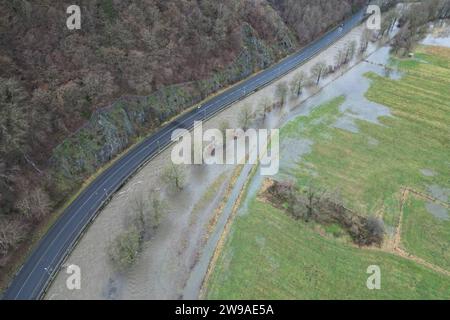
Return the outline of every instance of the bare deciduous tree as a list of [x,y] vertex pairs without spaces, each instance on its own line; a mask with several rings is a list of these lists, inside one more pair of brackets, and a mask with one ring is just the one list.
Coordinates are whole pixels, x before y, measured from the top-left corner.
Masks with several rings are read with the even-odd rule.
[[277,84],[276,89],[275,95],[278,101],[280,102],[281,106],[284,106],[285,101],[287,94],[289,90],[288,85],[284,81]]
[[185,167],[181,165],[176,165],[172,163],[166,167],[163,172],[161,177],[163,182],[167,184],[172,190],[173,191],[182,191],[186,184],[186,174]]
[[394,27],[397,20],[396,11],[397,10],[390,10],[384,14],[382,19],[381,22],[381,30],[380,28],[378,38],[383,37],[387,35],[391,32]]
[[341,67],[345,62],[346,51],[343,49],[339,49],[335,56],[335,65],[336,69]]
[[24,193],[22,197],[18,202],[17,206],[20,212],[26,216],[28,220],[39,221],[43,217],[49,213],[51,206],[50,200],[48,195],[39,187],[32,190],[27,193]]
[[152,236],[153,231],[159,226],[162,217],[166,211],[166,204],[156,193],[152,192],[147,199],[142,195],[136,196],[132,203],[133,223],[136,229],[140,234],[143,239],[147,236]]
[[224,141],[224,146],[225,146],[227,134],[227,130],[231,129],[229,121],[225,120],[222,120],[219,125],[219,130],[221,131]]
[[369,217],[368,217],[365,225],[368,235],[368,242],[371,243],[381,244],[385,233],[384,221],[377,217],[371,216]]
[[354,58],[356,52],[357,44],[355,40],[348,42],[346,45],[346,49],[344,62],[345,64],[350,63],[353,58]]
[[110,245],[109,248],[109,256],[114,266],[118,271],[122,272],[126,272],[136,261],[138,257],[139,252],[141,248],[141,237],[139,233],[135,228],[132,228],[118,235]]
[[266,119],[268,113],[271,111],[272,103],[268,97],[263,97],[260,101],[258,105],[257,116],[258,118],[262,119],[263,124],[264,123]]
[[367,29],[365,29],[362,33],[361,35],[360,42],[359,52],[361,55],[366,52],[368,47],[371,35],[371,31]]
[[239,116],[238,122],[240,127],[245,131],[246,130],[250,127],[251,123],[254,119],[254,115],[252,111],[252,109],[250,105],[244,105],[240,111]]
[[302,93],[304,85],[305,80],[306,78],[306,74],[302,71],[301,71],[294,75],[294,76],[291,82],[290,87],[292,95],[299,97]]
[[26,136],[28,128],[28,125],[24,103],[26,99],[26,94],[20,83],[13,79],[8,79],[0,78],[0,157],[7,159],[12,158],[18,153],[22,153],[26,147]]
[[26,229],[24,224],[16,219],[12,219],[5,217],[0,217],[0,256],[6,255],[10,249],[14,248],[17,244],[25,238],[26,233]]
[[313,66],[311,70],[311,74],[315,77],[316,81],[316,85],[318,85],[327,67],[326,63],[323,61],[319,61]]

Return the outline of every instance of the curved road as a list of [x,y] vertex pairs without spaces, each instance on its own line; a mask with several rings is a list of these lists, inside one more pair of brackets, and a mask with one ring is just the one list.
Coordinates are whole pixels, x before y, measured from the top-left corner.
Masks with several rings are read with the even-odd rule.
[[131,175],[150,159],[159,153],[160,149],[170,144],[172,131],[178,128],[192,128],[194,121],[208,119],[231,104],[245,97],[254,91],[263,87],[289,72],[335,42],[364,20],[364,11],[362,10],[346,21],[342,28],[337,28],[327,34],[307,47],[267,69],[211,99],[199,107],[181,116],[141,142],[96,178],[69,206],[41,240],[18,272],[4,295],[2,299],[37,299],[41,298],[52,279],[59,269],[64,259],[74,246],[84,230],[95,217],[99,210],[112,194],[118,190]]

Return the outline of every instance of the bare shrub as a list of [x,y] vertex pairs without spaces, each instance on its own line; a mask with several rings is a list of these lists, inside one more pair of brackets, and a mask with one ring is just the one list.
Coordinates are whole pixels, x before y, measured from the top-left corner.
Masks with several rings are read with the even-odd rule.
[[164,183],[174,192],[181,191],[183,190],[186,184],[186,171],[184,166],[171,163],[170,165],[166,167],[162,174],[161,178]]
[[383,241],[383,238],[385,233],[385,229],[383,221],[379,218],[371,216],[365,221],[364,228],[366,231],[366,240],[368,244],[374,244],[381,245]]
[[[224,141],[227,141],[226,140],[227,135],[226,131],[230,129],[231,129],[230,124],[228,120],[222,120],[219,125],[219,130],[221,131]],[[224,146],[225,146],[225,142],[224,142]]]
[[127,270],[136,262],[141,246],[141,241],[139,232],[134,227],[117,236],[111,244],[109,248],[109,256],[114,266],[118,271],[123,272]]
[[139,233],[142,239],[146,239],[152,236],[154,231],[157,229],[161,221],[162,216],[165,214],[167,207],[165,203],[157,194],[151,193],[148,198],[144,198],[142,195],[135,198],[132,205],[133,215],[132,217],[134,226]]
[[318,85],[327,68],[327,64],[323,61],[319,61],[312,67],[311,72],[311,73],[316,80],[315,84]]
[[0,256],[4,256],[12,249],[13,249],[25,238],[27,229],[23,223],[16,219],[12,219],[5,217],[0,217]]
[[250,106],[251,105],[244,105],[241,110],[239,114],[238,121],[239,125],[244,131],[248,129],[254,119],[254,115]]
[[50,198],[41,188],[37,188],[27,193],[24,193],[20,199],[17,204],[17,209],[28,219],[32,221],[38,221],[49,213],[51,207]]
[[286,82],[281,82],[277,84],[275,94],[278,101],[280,101],[282,107],[283,105],[284,107],[286,97],[289,90],[289,88]]
[[291,182],[279,182],[275,181],[268,189],[269,199],[274,205],[287,211],[295,220],[302,220],[306,222],[313,221],[326,225],[333,224],[337,224],[347,231],[350,235],[353,241],[360,246],[381,245],[383,241],[384,233],[384,226],[382,220],[374,217],[367,218],[354,213],[345,208],[340,196],[337,192],[328,192],[310,183],[302,188],[298,187]]
[[306,76],[306,74],[302,71],[301,71],[296,74],[290,84],[290,86],[291,94],[296,97],[298,97],[302,94],[305,82]]

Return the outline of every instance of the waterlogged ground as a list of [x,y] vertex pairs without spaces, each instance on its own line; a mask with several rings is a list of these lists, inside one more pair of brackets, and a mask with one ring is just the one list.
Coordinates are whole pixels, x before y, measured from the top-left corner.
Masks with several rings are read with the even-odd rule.
[[427,45],[433,46],[450,47],[450,25],[449,21],[441,21],[437,23],[436,23],[431,26],[431,32],[422,42],[422,44]]
[[[166,194],[158,176],[169,160],[168,150],[148,164],[116,195],[89,229],[65,264],[78,264],[82,270],[82,290],[67,291],[65,268],[61,271],[47,294],[47,299],[164,299],[195,298],[201,286],[207,263],[214,250],[212,243],[217,240],[230,209],[226,210],[214,229],[211,223],[218,206],[227,206],[224,196],[233,197],[229,185],[236,167],[194,167],[188,169],[189,185],[181,194]],[[249,184],[236,223],[214,270],[207,293],[208,298],[350,298],[354,297],[377,298],[439,298],[450,289],[447,277],[417,263],[384,253],[358,251],[329,236],[324,239],[312,229],[292,222],[282,213],[254,202],[255,197],[264,179],[257,173]],[[316,165],[313,160],[318,148],[318,137],[323,141],[332,141],[334,130],[339,130],[342,141],[366,146],[359,151],[370,155],[364,165],[379,166],[382,162],[374,150],[387,144],[383,134],[365,134],[368,127],[375,128],[375,132],[388,128],[397,116],[385,101],[366,95],[372,83],[382,77],[396,82],[404,77],[404,72],[389,61],[388,48],[378,49],[370,44],[368,61],[339,72],[322,80],[319,87],[307,89],[299,99],[288,99],[286,106],[269,114],[264,126],[275,128],[286,123],[299,133],[306,125],[317,129],[312,135],[290,133],[286,128],[281,144],[281,169],[279,177],[318,179],[325,176],[330,184],[354,186],[345,191],[355,195],[349,198],[349,205],[368,212],[374,208],[380,209],[392,236],[398,233],[399,214],[389,208],[398,208],[399,202],[398,195],[387,197],[382,205],[373,199],[379,198],[379,189],[362,189],[361,184],[370,179],[382,187],[389,174],[381,169],[358,180],[358,170],[363,170],[346,160],[354,151],[350,148],[329,154],[332,172],[325,169],[328,164]],[[107,248],[112,239],[124,229],[133,197],[151,190],[159,192],[168,200],[170,209],[155,237],[147,243],[136,265],[125,274],[120,275],[113,271],[107,255]],[[405,235],[402,244],[409,251],[438,266],[447,267],[448,258],[435,252],[447,250],[449,245],[444,241],[448,226],[439,224],[447,220],[448,206],[424,200],[422,212],[437,220],[428,220],[427,230],[434,228],[441,231],[432,234],[425,244]],[[442,201],[449,187],[443,182],[448,168],[434,165],[439,159],[433,158],[429,161],[418,162],[413,168],[415,178],[422,177],[425,182],[423,190]],[[281,81],[289,82],[293,77],[295,70],[279,81],[236,104],[210,121],[204,128],[216,128],[226,118],[232,127],[237,125],[237,116],[244,105],[250,105],[254,110],[263,98],[274,99],[276,84]],[[377,262],[396,277],[387,276],[386,284],[391,289],[365,296],[365,266]],[[359,40],[362,28],[357,28],[339,42],[299,69],[308,72],[319,59],[333,65],[337,50],[351,40]],[[290,125],[300,118],[315,115],[309,124]],[[416,225],[418,216],[405,215],[404,225]],[[400,232],[415,235],[425,232],[404,227]],[[385,155],[394,154],[398,149],[392,141]],[[425,61],[431,57],[419,52],[415,62]],[[336,176],[336,166],[345,168]],[[345,173],[350,171],[356,175],[350,179]],[[435,37],[424,41],[442,41]],[[445,66],[445,60],[438,58],[438,62]],[[361,197],[361,189],[369,194]],[[328,282],[328,290],[320,286]],[[402,176],[394,174],[394,181]],[[254,213],[260,213],[256,222]],[[409,279],[406,274],[417,275]],[[329,115],[322,118],[321,112]]]
[[[310,99],[287,115],[281,133],[281,172],[276,179],[289,179],[301,184],[312,183],[328,190],[335,190],[341,194],[347,206],[363,214],[380,216],[385,222],[388,235],[382,248],[370,250],[356,248],[335,228],[295,221],[284,213],[256,198],[264,179],[256,174],[251,182],[244,201],[207,284],[206,297],[212,299],[359,299],[448,299],[450,290],[450,226],[448,217],[450,189],[450,130],[448,126],[450,111],[450,50],[434,47],[420,47],[413,59],[390,61],[388,48],[382,48]],[[382,273],[382,289],[370,291],[366,289],[367,267],[374,264],[380,266]]]
[[[63,268],[46,296],[50,299],[177,299],[181,297],[190,272],[197,261],[207,235],[210,219],[225,194],[234,166],[193,166],[187,168],[187,184],[183,191],[174,193],[165,189],[159,175],[170,160],[170,148],[152,161],[144,168],[121,190],[113,198],[89,229],[67,261],[65,265],[74,264],[80,266],[82,274],[82,290],[67,291],[65,284],[66,275]],[[126,274],[119,274],[113,270],[107,252],[109,245],[117,234],[124,229],[132,212],[131,208],[134,197],[141,194],[148,194],[152,192],[160,193],[168,205],[168,212],[153,238],[146,242],[137,262]]]
[[[179,194],[168,194],[163,187],[159,175],[170,159],[170,150],[164,152],[150,162],[115,195],[88,230],[64,265],[75,264],[81,267],[82,277],[81,290],[68,290],[66,286],[67,275],[63,266],[46,295],[46,299],[169,299],[196,298],[205,274],[204,259],[213,253],[215,247],[207,246],[208,239],[217,235],[211,225],[218,206],[222,204],[235,168],[234,166],[198,167],[188,168],[189,185]],[[158,192],[169,202],[169,212],[163,219],[161,225],[156,234],[145,246],[136,265],[125,274],[119,274],[113,270],[107,254],[107,248],[111,242],[125,227],[130,215],[130,207],[135,195]],[[355,29],[334,45],[275,83],[257,92],[223,112],[205,124],[203,128],[219,128],[222,121],[227,120],[232,128],[237,126],[239,112],[245,104],[256,110],[262,98],[274,101],[276,87],[279,82],[290,82],[297,71],[301,70],[307,73],[316,62],[323,61],[333,65],[336,52],[352,40],[359,41],[362,31],[361,27]],[[285,107],[269,114],[264,127],[277,127],[282,119],[303,100],[331,82],[341,74],[336,74],[321,81],[320,86],[306,91],[299,99],[288,99]]]

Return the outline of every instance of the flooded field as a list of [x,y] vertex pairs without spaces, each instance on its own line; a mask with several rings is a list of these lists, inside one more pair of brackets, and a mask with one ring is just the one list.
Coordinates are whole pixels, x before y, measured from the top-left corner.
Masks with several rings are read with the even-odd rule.
[[[237,216],[224,244],[219,248],[220,254],[206,288],[206,299],[324,299],[398,299],[447,299],[450,288],[450,272],[449,165],[449,88],[450,70],[448,66],[450,52],[444,48],[419,46],[411,58],[390,57],[390,48],[386,46],[375,50],[365,60],[331,81],[308,99],[290,108],[280,119],[281,134],[280,151],[281,170],[275,180],[288,180],[304,187],[313,186],[337,196],[347,208],[358,214],[382,219],[386,233],[380,247],[358,248],[334,225],[327,225],[293,218],[286,209],[271,205],[265,194],[259,194],[265,178],[256,174],[250,183]],[[376,292],[365,290],[363,276],[369,263],[379,265],[388,278],[383,290]],[[424,42],[445,45],[449,38],[433,32]]]
[[[194,166],[188,169],[188,177],[189,185],[178,195],[168,195],[161,186],[160,174],[170,160],[170,148],[150,162],[117,193],[88,230],[67,260],[65,266],[72,264],[80,266],[82,273],[82,290],[68,290],[65,283],[68,276],[63,268],[48,291],[46,299],[180,299],[185,297],[194,298],[198,293],[204,274],[196,274],[204,271],[205,258],[200,257],[210,255],[215,249],[207,247],[207,240],[211,231],[210,223],[216,209],[222,202],[229,185],[234,166]],[[145,246],[136,265],[125,274],[118,274],[112,269],[107,252],[109,244],[125,227],[130,214],[130,204],[136,194],[145,194],[153,190],[161,193],[168,202],[170,207],[169,214],[165,216],[155,236]],[[308,73],[312,66],[319,61],[325,61],[332,65],[337,51],[352,40],[359,41],[362,31],[360,26],[352,31],[337,43],[286,76],[229,108],[203,125],[205,129],[220,127],[220,123],[227,120],[231,127],[238,127],[239,110],[248,105],[255,111],[262,98],[274,101],[277,84],[281,82],[290,82],[297,71],[302,70]],[[265,123],[265,127],[278,127],[281,119],[293,108],[320,88],[306,92],[300,99],[288,99],[285,107],[282,111],[277,110],[268,115]],[[331,82],[340,75],[334,75],[322,81],[321,86]],[[205,196],[213,183],[218,188],[212,194]]]
[[440,21],[430,26],[431,30],[431,32],[422,42],[422,44],[427,45],[435,46],[450,47],[450,22],[448,21]]
[[[87,232],[65,263],[80,265],[82,272],[82,290],[67,291],[65,284],[67,276],[65,269],[61,271],[47,294],[46,299],[171,299],[194,298],[198,295],[209,260],[215,248],[212,244],[217,240],[231,210],[231,204],[223,199],[238,196],[229,187],[235,166],[194,166],[188,170],[189,185],[179,194],[167,194],[161,186],[160,173],[169,161],[170,148],[153,160],[136,175],[121,191],[116,194]],[[322,80],[319,87],[308,88],[300,98],[289,98],[284,108],[269,113],[265,123],[266,127],[277,128],[300,116],[309,114],[315,107],[338,96],[346,98],[339,108],[341,115],[331,126],[353,133],[359,133],[358,121],[362,120],[381,126],[379,117],[392,117],[390,110],[385,106],[368,100],[365,96],[371,80],[364,76],[368,71],[397,80],[402,78],[402,74],[389,68],[389,47],[378,48],[372,43],[369,48],[369,55],[364,62],[353,61],[350,66]],[[113,272],[107,253],[107,246],[125,226],[130,209],[130,202],[136,194],[147,193],[153,190],[161,193],[168,202],[170,208],[155,236],[146,245],[136,265],[125,275]],[[246,104],[255,110],[263,97],[274,102],[276,86],[281,82],[290,82],[297,71],[302,70],[308,72],[319,59],[333,65],[337,50],[353,39],[359,42],[362,28],[357,28],[338,43],[304,65],[273,84],[241,101],[206,123],[205,128],[216,128],[226,119],[231,126],[237,126],[239,110]],[[281,142],[281,170],[288,170],[300,159],[311,152],[314,142],[309,138]],[[263,178],[257,173],[248,186],[247,196],[238,214],[245,214],[250,199],[259,189]],[[217,223],[215,232],[211,225],[211,221],[219,205],[225,205],[225,213]],[[377,146],[379,142],[375,137],[369,137],[367,144]],[[423,176],[432,174],[431,169],[423,168]],[[241,175],[237,180],[243,183],[246,177]],[[242,174],[249,174],[249,167]],[[208,192],[214,185],[214,192]],[[260,240],[262,246],[265,239]]]

